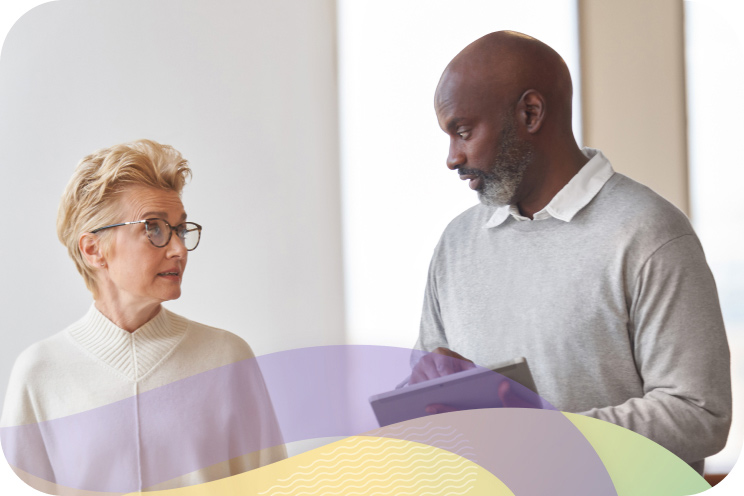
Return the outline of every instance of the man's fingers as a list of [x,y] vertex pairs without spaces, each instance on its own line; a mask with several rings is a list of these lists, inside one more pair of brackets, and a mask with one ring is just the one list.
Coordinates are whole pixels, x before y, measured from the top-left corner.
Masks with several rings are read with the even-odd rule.
[[516,393],[508,380],[504,380],[499,384],[498,391],[498,395],[503,404],[504,407],[517,408],[539,408],[540,405],[537,405],[523,398]]
[[422,357],[413,369],[409,384],[414,384],[428,380],[448,375],[476,367],[473,363],[455,352],[448,349],[440,347]]
[[436,362],[437,368],[442,373],[439,375],[449,375],[449,374],[472,368],[475,366],[471,361],[457,353],[447,348],[439,347],[434,350],[428,357]]
[[436,361],[432,357],[432,355],[426,355],[421,359],[413,369],[410,383],[413,384],[425,381],[439,377],[443,375],[447,375],[446,372],[441,371]]

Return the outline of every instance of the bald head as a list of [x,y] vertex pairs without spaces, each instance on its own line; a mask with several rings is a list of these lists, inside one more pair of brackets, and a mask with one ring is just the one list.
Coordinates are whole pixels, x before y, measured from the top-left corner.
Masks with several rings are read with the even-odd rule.
[[571,113],[572,86],[569,71],[564,61],[552,48],[531,37],[511,31],[501,31],[484,36],[463,49],[447,66],[438,84],[435,96],[435,107],[440,127],[451,137],[446,166],[459,172],[460,178],[470,180],[470,187],[478,192],[481,202],[490,206],[517,205],[523,214],[529,216],[543,208],[549,201],[587,161],[576,143],[572,130]]
[[534,90],[544,98],[546,105],[545,126],[566,132],[571,132],[571,109],[572,87],[569,71],[561,56],[547,45],[532,37],[512,31],[500,31],[486,35],[467,46],[447,66],[440,80],[435,97],[435,105],[441,104],[445,99],[468,94],[477,98],[483,108],[500,113],[512,110],[527,90]]

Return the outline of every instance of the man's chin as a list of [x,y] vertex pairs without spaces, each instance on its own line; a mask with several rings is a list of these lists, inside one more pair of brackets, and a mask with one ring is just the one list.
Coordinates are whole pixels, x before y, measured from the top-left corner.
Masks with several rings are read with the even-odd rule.
[[511,204],[509,202],[499,198],[495,198],[491,195],[484,194],[484,191],[477,191],[478,199],[480,203],[486,206],[498,208]]

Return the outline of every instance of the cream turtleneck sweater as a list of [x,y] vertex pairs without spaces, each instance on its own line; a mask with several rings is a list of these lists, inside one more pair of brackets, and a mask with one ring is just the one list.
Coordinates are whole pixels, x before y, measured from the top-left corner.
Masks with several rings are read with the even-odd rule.
[[287,457],[270,400],[250,347],[237,335],[196,323],[164,309],[132,334],[118,327],[92,306],[86,315],[63,331],[31,346],[18,357],[12,371],[0,423],[4,453],[10,464],[25,481],[37,489],[55,494],[112,494],[192,485],[246,471]]

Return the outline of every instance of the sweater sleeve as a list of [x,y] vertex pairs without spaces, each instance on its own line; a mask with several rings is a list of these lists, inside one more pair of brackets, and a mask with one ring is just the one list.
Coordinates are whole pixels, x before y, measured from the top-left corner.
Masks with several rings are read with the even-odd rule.
[[[435,251],[434,255],[430,264],[424,298],[419,334],[415,347],[418,350],[429,352],[438,347],[448,347],[448,343],[445,332],[445,328],[442,317],[438,299],[437,274],[436,274],[438,254],[441,247],[441,243]],[[420,358],[421,353],[414,353],[411,358],[416,357]]]
[[643,381],[643,397],[630,399],[623,404],[593,409],[582,413],[630,429],[658,443],[689,463],[697,462],[721,450],[726,442],[732,415],[729,350],[714,280],[706,261],[699,241],[694,234],[686,234],[667,242],[655,251],[640,268],[630,295],[629,327],[637,369]]
[[[54,482],[55,478],[46,448],[36,412],[33,388],[35,373],[35,366],[38,359],[32,347],[21,354],[16,361],[12,369],[3,407],[2,418],[0,422],[0,438],[4,455],[7,461],[16,471],[20,470],[37,478],[41,481],[49,481]],[[38,489],[43,488],[32,486]]]

